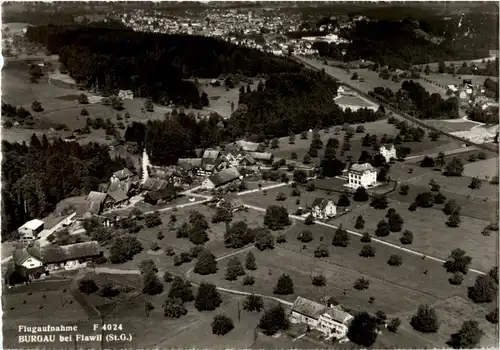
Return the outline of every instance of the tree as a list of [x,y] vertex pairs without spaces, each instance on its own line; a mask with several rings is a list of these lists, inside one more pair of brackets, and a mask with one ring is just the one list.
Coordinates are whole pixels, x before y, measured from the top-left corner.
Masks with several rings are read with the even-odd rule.
[[357,188],[353,198],[355,202],[364,202],[368,201],[369,197],[369,195],[364,187],[363,188],[362,186]]
[[83,93],[81,93],[78,97],[78,103],[83,104],[87,104],[89,103],[87,95]]
[[314,218],[312,214],[309,214],[306,218],[304,222],[306,225],[310,225],[314,224]]
[[343,230],[342,225],[337,228],[337,229],[332,240],[332,245],[335,246],[347,247],[349,243],[350,238],[348,233],[344,228]]
[[377,323],[376,318],[372,316],[366,312],[358,312],[354,317],[348,329],[347,336],[352,342],[365,347],[369,347],[374,344],[377,338]]
[[481,188],[481,184],[482,184],[480,179],[476,177],[473,177],[468,187],[472,189],[477,189]]
[[325,276],[320,274],[312,277],[312,284],[315,286],[321,287],[326,285],[326,280]]
[[445,205],[443,209],[443,212],[447,215],[451,215],[452,213],[460,210],[460,208],[456,202],[454,201],[456,200],[449,200]]
[[308,153],[306,153],[303,158],[303,163],[307,165],[308,164],[310,164],[312,159],[311,160],[311,155]]
[[460,212],[458,211],[454,211],[449,217],[446,223],[447,226],[452,227],[456,227],[460,226],[461,221],[460,216]]
[[317,246],[314,252],[314,256],[318,258],[328,257],[329,255],[329,250],[327,245],[325,244],[321,244]]
[[488,273],[488,275],[494,279],[497,284],[499,283],[499,277],[498,270],[498,266],[494,266]]
[[453,250],[447,260],[442,264],[448,273],[460,272],[464,274],[467,274],[469,266],[472,260],[471,256],[466,255],[465,251],[459,248]]
[[126,262],[126,261],[130,260],[143,249],[141,244],[136,237],[129,235],[123,235],[115,238],[110,248],[110,260],[113,264]]
[[193,226],[197,225],[197,226],[203,230],[207,230],[209,227],[209,225],[204,215],[199,212],[195,210],[191,210],[193,211],[190,211],[189,219],[189,223]]
[[260,320],[258,326],[263,332],[267,336],[273,335],[280,330],[284,330],[288,329],[290,324],[285,311],[282,305],[279,304],[267,310],[266,311]]
[[363,125],[359,125],[358,127],[357,125],[356,132],[357,133],[364,133],[365,131],[365,127]]
[[427,64],[424,69],[424,73],[427,75],[431,74],[430,73],[430,68],[428,64]]
[[346,194],[342,194],[339,199],[337,205],[338,206],[344,207],[348,207],[350,205],[350,201],[347,195]]
[[369,287],[370,282],[366,279],[365,278],[361,278],[357,280],[356,280],[353,286],[354,289],[362,291],[360,290],[363,290],[368,289]]
[[299,184],[305,184],[307,181],[307,173],[303,170],[295,170],[293,174],[293,181]]
[[229,261],[227,267],[225,277],[228,280],[232,281],[237,279],[238,277],[246,274],[242,264],[241,263],[237,257],[232,257]]
[[441,134],[437,131],[430,131],[428,135],[432,142],[433,141],[437,141],[439,139],[440,135]]
[[379,237],[384,237],[389,235],[391,231],[391,227],[387,221],[383,220],[382,220],[377,224],[377,228],[375,232],[375,235]]
[[498,324],[498,308],[493,309],[491,312],[486,315],[486,319],[491,323],[494,324]]
[[303,139],[308,139],[308,135],[307,131],[303,131],[302,133],[301,131],[300,138]]
[[471,287],[468,288],[468,296],[473,302],[478,303],[485,303],[493,301],[496,297],[498,290],[498,285],[492,277],[488,275],[478,275],[476,278],[475,284]]
[[153,103],[151,99],[147,99],[144,104],[144,109],[148,112],[152,112],[154,111],[154,107]]
[[376,209],[386,209],[388,206],[388,201],[386,196],[384,195],[381,195],[374,197],[370,205],[371,206]]
[[435,166],[435,162],[431,157],[425,156],[421,162],[420,163],[420,167],[427,168],[425,167],[432,168]]
[[437,315],[434,308],[428,307],[430,306],[423,304],[425,305],[420,305],[416,314],[412,316],[410,323],[414,329],[423,333],[436,333],[439,328],[439,323]]
[[220,206],[222,207],[217,208],[216,212],[213,217],[212,219],[212,223],[226,222],[230,222],[231,221],[233,216],[231,211],[226,208],[225,206]]
[[206,230],[201,227],[199,222],[195,222],[194,224],[191,224],[188,233],[188,237],[191,242],[197,245],[199,245],[203,244],[207,241],[209,240],[208,237]]
[[187,314],[187,309],[184,307],[182,299],[178,298],[176,298],[168,297],[165,301],[163,305],[164,315],[165,317],[174,318],[179,318],[182,316]]
[[271,144],[271,149],[275,149],[279,148],[279,140],[277,138],[273,138],[275,139],[272,139]]
[[477,159],[483,160],[487,158],[486,153],[481,151],[481,153],[480,151],[477,157],[479,158]]
[[404,196],[406,196],[407,195],[409,190],[409,186],[406,184],[402,184],[400,187],[399,195],[400,194]]
[[427,191],[425,192],[420,193],[416,196],[415,201],[416,205],[417,205],[424,208],[428,208],[433,206],[434,202],[434,197],[432,193],[432,192]]
[[387,326],[387,329],[391,332],[397,332],[399,327],[401,323],[400,319],[398,318],[394,318],[390,320]]
[[413,234],[411,231],[407,230],[405,230],[402,235],[400,239],[400,242],[403,244],[408,245],[406,244],[411,244],[413,240]]
[[79,291],[85,294],[89,295],[94,293],[98,291],[100,289],[99,288],[93,279],[85,278],[78,281],[78,285]]
[[194,272],[202,275],[206,275],[213,274],[217,272],[217,262],[214,255],[207,249],[205,249],[200,255],[197,260],[194,268]]
[[31,109],[36,112],[42,112],[44,110],[41,103],[39,101],[35,100],[36,101],[33,101],[31,105]]
[[293,294],[294,292],[294,288],[292,279],[288,275],[284,274],[282,274],[278,280],[278,281],[273,291],[274,294],[282,295]]
[[252,276],[246,275],[243,279],[243,283],[241,284],[246,285],[253,285],[255,282],[255,278]]
[[184,302],[188,302],[193,300],[194,298],[190,284],[186,282],[180,277],[174,277],[168,295],[169,298],[179,298]]
[[285,201],[287,198],[286,194],[282,192],[279,192],[276,197],[276,200],[279,201]]
[[211,324],[212,328],[212,333],[216,335],[224,335],[230,332],[234,327],[234,325],[232,319],[224,315],[216,315],[213,320]]
[[307,230],[303,230],[297,237],[298,240],[304,243],[307,243],[313,240],[313,236],[311,231]]
[[464,170],[464,166],[460,158],[454,157],[453,157],[451,161],[445,166],[445,172],[447,176],[461,176]]
[[139,269],[142,274],[151,273],[149,272],[156,273],[158,272],[156,265],[152,259],[144,259],[146,260],[142,260],[139,264]]
[[255,257],[253,253],[252,252],[248,252],[246,256],[245,263],[245,268],[249,270],[255,270],[257,269]]
[[378,311],[375,313],[376,321],[376,322],[378,326],[382,326],[386,324],[387,317],[385,313],[382,311]]
[[454,272],[452,277],[449,278],[449,280],[450,284],[455,285],[459,285],[462,283],[464,278],[463,274],[457,271],[458,272]]
[[256,248],[262,251],[262,250],[269,249],[274,249],[275,242],[274,237],[269,231],[268,229],[264,228],[258,228],[260,229],[256,229],[255,238],[255,244]]
[[225,246],[235,248],[240,248],[246,245],[255,241],[255,232],[248,227],[247,223],[243,221],[239,221],[232,225],[226,224],[226,232],[224,236]]
[[446,65],[445,65],[444,61],[439,61],[438,64],[438,72],[441,73],[445,73],[446,69]]
[[362,235],[362,236],[360,240],[363,243],[370,243],[371,241],[371,237],[369,233],[368,232],[364,232]]
[[254,294],[251,294],[246,297],[243,303],[243,309],[250,312],[256,311],[259,312],[264,308],[264,305],[262,297]]
[[375,249],[373,246],[367,244],[363,246],[359,254],[362,257],[374,257],[375,255],[376,250]]
[[296,160],[298,157],[296,152],[291,152],[290,158],[293,160]]
[[278,230],[282,229],[286,226],[290,225],[290,220],[287,211],[284,207],[280,206],[271,205],[266,209],[266,213],[264,217],[264,225],[268,227],[269,229],[274,230]]
[[153,212],[153,213],[145,215],[145,226],[149,228],[158,226],[162,224],[162,222],[158,212]]
[[[209,102],[208,96],[205,92],[202,92],[201,96],[200,94],[200,102],[203,107],[205,107],[209,106],[210,103]],[[234,105],[233,108],[234,110]]]
[[351,80],[357,80],[358,78],[358,74],[355,72],[354,72],[351,77]]
[[443,204],[445,202],[446,198],[441,192],[438,192],[435,196],[434,194],[433,202],[436,204]]
[[395,214],[389,216],[388,221],[388,222],[390,229],[391,232],[400,232],[402,228],[404,221],[401,216],[397,213],[393,213]]
[[173,281],[174,277],[169,271],[165,271],[163,275],[163,278],[166,283],[169,283]]
[[289,137],[289,144],[295,144],[295,134],[291,131],[290,130]]
[[391,266],[401,266],[403,262],[403,260],[401,256],[399,255],[391,255],[388,261],[388,264]]
[[143,274],[143,287],[142,292],[145,294],[151,295],[155,295],[159,294],[163,292],[163,285],[153,270],[149,270]]
[[355,228],[359,230],[363,229],[365,225],[365,221],[361,215],[360,214],[357,218],[355,225]]
[[484,334],[484,332],[479,328],[477,320],[476,322],[471,320],[463,322],[463,323],[460,329],[457,333],[451,335],[451,339],[446,344],[456,349],[471,349],[476,348]]
[[206,283],[201,283],[198,289],[197,295],[195,299],[195,306],[198,311],[210,311],[214,310],[219,307],[222,302],[219,292],[217,290],[215,285]]

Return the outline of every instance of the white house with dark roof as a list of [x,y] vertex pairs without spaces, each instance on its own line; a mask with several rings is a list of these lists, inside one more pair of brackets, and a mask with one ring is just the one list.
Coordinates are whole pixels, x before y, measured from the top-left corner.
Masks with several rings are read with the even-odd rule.
[[372,165],[368,163],[362,164],[353,164],[348,171],[348,187],[355,189],[359,187],[367,188],[373,186],[377,183],[377,169],[372,166]]
[[382,155],[385,158],[386,162],[390,162],[391,158],[396,159],[397,157],[396,153],[396,149],[393,144],[389,145],[383,145],[381,146],[379,151],[381,156]]
[[333,201],[325,199],[326,198],[316,198],[312,204],[311,209],[312,207],[311,212],[314,218],[317,219],[325,219],[333,217],[337,214],[337,208],[333,202]]
[[304,324],[308,325],[310,329],[319,331],[324,334],[328,338],[333,338],[340,339],[345,337],[347,333],[349,325],[353,318],[354,317],[337,305],[330,307],[298,296],[292,307],[289,319],[292,324]]

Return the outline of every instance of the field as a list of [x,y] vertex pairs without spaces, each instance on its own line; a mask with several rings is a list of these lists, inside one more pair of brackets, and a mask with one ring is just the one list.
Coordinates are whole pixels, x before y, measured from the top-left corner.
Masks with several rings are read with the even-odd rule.
[[498,81],[498,77],[491,76],[491,77],[487,76],[475,75],[460,75],[458,74],[454,76],[450,74],[429,73],[431,74],[425,76],[426,78],[437,83],[445,86],[450,85],[455,85],[462,84],[464,79],[468,79],[471,80],[473,85],[483,85],[484,81],[488,78]]
[[[484,317],[488,311],[476,304],[470,302],[459,296],[455,296],[439,302],[434,305],[440,323],[440,327],[437,333],[423,335],[429,343],[427,347],[443,347],[446,342],[450,340],[450,336],[459,330],[464,321],[475,320],[479,323],[479,328],[483,330],[484,334],[477,348],[494,348],[498,342],[498,328],[487,321]],[[403,317],[400,329],[405,329],[417,334],[412,328],[409,321],[416,310]]]
[[[356,161],[359,157],[363,149],[371,153],[375,153],[370,147],[362,147],[361,143],[362,139],[366,134],[375,135],[380,139],[385,134],[394,137],[400,132],[391,124],[387,123],[387,120],[379,120],[379,121],[362,124],[352,124],[351,127],[355,128],[359,125],[363,125],[365,129],[365,133],[355,133],[351,140],[351,150],[345,152],[343,157],[339,155],[341,150],[344,138],[344,132],[340,131],[337,135],[334,131],[335,127],[330,127],[326,134],[323,129],[320,132],[321,140],[325,146],[329,138],[336,138],[340,143],[337,153],[338,159],[345,160],[350,154]],[[409,157],[419,155],[443,151],[454,150],[460,148],[461,143],[457,141],[442,137],[436,141],[430,141],[427,137],[420,142],[404,142],[403,145],[412,148]],[[296,135],[294,144],[289,143],[288,137],[279,138],[279,149],[269,149],[275,157],[289,159],[292,152],[296,152],[298,157],[298,161],[302,161],[304,155],[308,152],[312,138],[312,132],[308,132],[308,139],[301,139],[300,135]],[[312,159],[312,163],[318,165],[323,155],[324,149],[318,151],[318,157]]]
[[451,120],[427,120],[425,121],[427,125],[435,127],[447,132],[452,132],[469,131],[472,127],[477,126],[477,123],[469,121],[466,121],[462,119],[457,120],[453,119]]
[[490,179],[495,176],[499,175],[498,167],[499,169],[499,162],[498,158],[489,158],[491,159],[482,160],[472,163],[465,164],[464,169],[464,175],[468,177],[477,177],[481,179]]
[[[123,100],[124,107],[123,111],[117,111],[109,106],[105,106],[100,103],[91,103],[86,105],[78,104],[77,99],[79,94],[84,93],[91,97],[100,97],[75,88],[63,87],[58,83],[49,80],[49,75],[52,68],[44,67],[42,69],[44,74],[37,83],[30,83],[28,71],[30,58],[24,60],[10,58],[5,62],[2,72],[2,101],[18,107],[22,106],[31,112],[34,119],[28,123],[13,128],[2,130],[2,138],[11,142],[16,142],[28,141],[32,134],[42,135],[58,125],[64,124],[68,129],[54,132],[52,137],[66,137],[72,135],[72,130],[84,127],[88,118],[109,118],[114,124],[123,123],[125,127],[134,121],[143,122],[154,119],[164,119],[166,113],[170,112],[174,108],[156,105],[153,112],[140,111],[145,101],[143,98],[135,98],[131,100]],[[201,110],[185,109],[186,113],[193,113],[197,115],[207,116],[212,112],[216,112],[225,117],[229,117],[231,113],[231,102],[237,103],[239,91],[238,86],[227,91],[225,87],[214,87],[204,84],[210,80],[205,79],[200,84],[200,89],[209,95],[210,106]],[[111,144],[112,138],[105,135],[103,130],[93,130],[91,134],[80,136],[78,142],[88,142],[92,141]],[[31,111],[31,103],[36,100],[40,102],[45,111],[39,112]],[[58,68],[57,56],[38,57],[49,61],[54,68]],[[80,112],[84,108],[89,112],[89,116],[80,116]],[[131,114],[129,119],[124,118],[125,113]]]

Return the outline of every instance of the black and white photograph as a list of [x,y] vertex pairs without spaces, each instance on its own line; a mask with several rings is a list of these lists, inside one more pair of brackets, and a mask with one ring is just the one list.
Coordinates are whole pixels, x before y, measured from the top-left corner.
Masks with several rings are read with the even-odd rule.
[[1,348],[8,349],[495,349],[500,344],[498,321],[499,299],[499,1],[1,1],[1,303],[2,307]]

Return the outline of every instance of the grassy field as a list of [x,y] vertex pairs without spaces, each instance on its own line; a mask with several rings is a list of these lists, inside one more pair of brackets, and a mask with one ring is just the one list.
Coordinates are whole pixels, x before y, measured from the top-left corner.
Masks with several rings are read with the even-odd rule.
[[487,76],[475,75],[462,75],[458,74],[454,76],[450,74],[431,73],[428,75],[423,75],[428,79],[437,83],[445,86],[450,85],[457,85],[462,84],[464,79],[470,79],[473,85],[483,85],[484,81],[488,78],[498,81],[498,77],[491,76],[491,77]]
[[484,334],[477,348],[493,348],[497,345],[498,335],[498,327],[488,322],[485,317],[488,311],[485,307],[475,304],[459,296],[455,296],[439,302],[434,305],[440,323],[440,327],[437,333],[423,334],[413,330],[409,323],[416,310],[405,315],[402,319],[402,324],[400,329],[413,333],[419,337],[428,341],[427,347],[444,347],[446,342],[450,340],[450,336],[458,331],[464,321],[475,320],[479,322],[479,328],[483,330]]
[[[408,210],[409,203],[392,200],[389,207],[395,209],[404,219],[403,230],[407,229],[413,232],[414,236],[413,243],[408,247],[419,252],[440,258],[445,260],[454,248],[462,248],[473,258],[471,266],[486,272],[495,265],[498,248],[498,236],[493,233],[489,236],[485,236],[480,233],[490,222],[461,215],[461,226],[452,229],[446,225],[447,217],[441,210],[430,208],[420,208],[413,212]],[[347,228],[355,230],[354,226],[358,216],[362,215],[366,223],[362,232],[368,232],[373,235],[379,221],[385,218],[387,210],[377,210],[366,206],[363,210],[358,210],[333,220],[333,224],[342,224]],[[392,233],[380,239],[396,244],[401,245],[400,241],[401,233]]]
[[478,124],[468,121],[462,121],[452,120],[448,121],[444,120],[426,120],[426,124],[440,129],[447,132],[452,132],[467,131],[471,129],[473,127],[477,125]]
[[[210,85],[210,79],[199,79],[199,89],[207,94],[209,99],[209,106],[204,108],[204,111],[209,112],[215,112],[225,118],[229,118],[232,112],[231,107],[231,101],[234,105],[234,109],[236,109],[238,105],[239,93],[239,86],[244,86],[246,90],[247,84],[243,84],[239,85],[232,89],[226,90],[226,86],[215,87]],[[252,90],[255,90],[257,87],[257,81],[251,85]]]
[[470,177],[477,177],[481,179],[490,179],[494,176],[499,176],[499,161],[498,157],[496,158],[492,158],[471,163],[465,164],[464,171],[463,175]]

